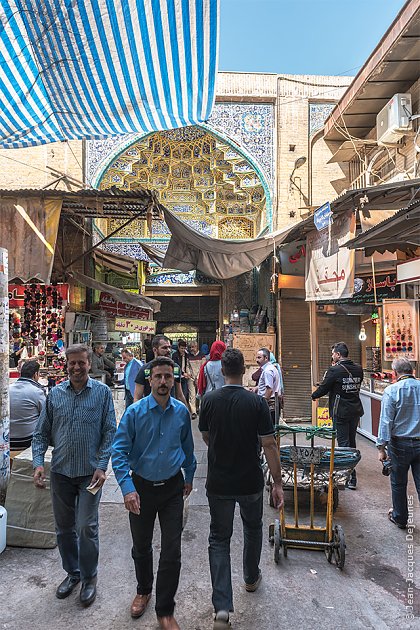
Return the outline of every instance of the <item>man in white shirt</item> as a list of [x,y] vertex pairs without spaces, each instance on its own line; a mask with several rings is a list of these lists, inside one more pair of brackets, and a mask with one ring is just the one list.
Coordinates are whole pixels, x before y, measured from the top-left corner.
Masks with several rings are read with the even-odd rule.
[[255,392],[265,399],[268,403],[273,424],[275,424],[275,415],[276,395],[280,397],[282,393],[279,373],[277,369],[270,361],[270,351],[266,348],[262,348],[257,352],[256,361],[257,363],[262,370]]

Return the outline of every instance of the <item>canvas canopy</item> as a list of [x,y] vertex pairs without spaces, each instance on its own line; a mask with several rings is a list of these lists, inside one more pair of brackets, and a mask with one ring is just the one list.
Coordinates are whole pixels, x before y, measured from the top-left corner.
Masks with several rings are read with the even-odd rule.
[[236,241],[216,239],[203,235],[190,227],[165,208],[164,212],[165,220],[171,232],[171,237],[167,251],[163,261],[163,267],[186,271],[197,270],[209,277],[218,280],[223,280],[237,276],[251,270],[262,263],[267,257],[275,251],[275,247],[281,244],[296,225],[289,226],[281,230],[256,239]]
[[208,120],[214,102],[217,65],[219,1],[215,0],[68,0],[1,0],[0,8],[0,148],[18,148],[58,141],[88,138],[99,138],[136,132],[149,132],[192,125]]

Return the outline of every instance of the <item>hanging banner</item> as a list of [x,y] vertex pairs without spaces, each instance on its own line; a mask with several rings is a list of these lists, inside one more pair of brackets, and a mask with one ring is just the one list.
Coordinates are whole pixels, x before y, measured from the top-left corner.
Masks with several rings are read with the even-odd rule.
[[[12,308],[24,308],[25,291],[28,287],[28,285],[22,285],[12,284],[8,283],[9,306]],[[59,296],[61,297],[63,302],[67,302],[69,297],[69,284],[47,285],[45,285],[46,296],[52,296],[53,290]],[[42,285],[34,285],[38,287]]]
[[100,296],[99,307],[110,315],[135,318],[143,320],[148,320],[152,314],[152,311],[148,309],[120,302],[117,302],[117,300],[107,293],[101,292]]
[[145,334],[155,334],[156,330],[156,321],[151,320],[147,321],[142,320],[121,318],[115,318],[115,330],[119,332],[133,332]]
[[384,328],[383,341],[384,345],[383,352],[384,359],[388,361],[398,358],[405,358],[411,361],[417,360],[418,338],[418,328],[416,308],[414,300],[399,300],[393,301],[383,300],[383,324]]
[[353,212],[334,217],[334,222],[320,232],[315,230],[309,233],[307,237],[305,281],[306,301],[318,301],[347,298],[352,297],[354,289],[355,251],[340,246],[355,236],[355,216]]

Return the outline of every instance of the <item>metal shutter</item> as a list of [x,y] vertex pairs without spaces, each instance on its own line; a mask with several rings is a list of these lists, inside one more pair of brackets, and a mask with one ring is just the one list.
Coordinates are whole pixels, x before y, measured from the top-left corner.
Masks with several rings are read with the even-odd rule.
[[358,338],[360,327],[360,317],[339,314],[333,315],[318,313],[317,316],[318,341],[318,380],[321,381],[325,372],[331,364],[331,346],[337,342],[344,341],[348,347],[349,351],[349,358],[357,363],[361,364],[361,345]]
[[283,373],[285,395],[284,418],[289,419],[300,419],[311,420],[311,361],[309,304],[302,299],[293,299],[281,298],[281,345],[282,353],[281,362]]

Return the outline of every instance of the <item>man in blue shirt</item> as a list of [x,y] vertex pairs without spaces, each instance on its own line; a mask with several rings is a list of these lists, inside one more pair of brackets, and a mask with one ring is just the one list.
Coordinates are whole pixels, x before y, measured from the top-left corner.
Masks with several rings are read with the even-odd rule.
[[91,351],[87,346],[77,344],[69,347],[66,352],[69,379],[53,388],[47,397],[46,404],[42,411],[33,437],[32,446],[35,487],[46,488],[44,457],[49,445],[53,445],[50,478],[53,510],[56,523],[57,541],[64,569],[68,575],[55,591],[59,599],[67,598],[81,579],[80,603],[84,606],[90,605],[96,597],[96,581],[99,549],[98,528],[98,509],[102,486],[106,478],[106,472],[116,428],[115,412],[111,392],[107,386],[90,378],[88,374],[91,363]]
[[156,585],[156,612],[161,629],[175,630],[180,629],[173,615],[181,565],[181,541],[183,506],[183,496],[190,495],[196,464],[189,412],[183,403],[170,396],[174,381],[174,363],[169,357],[158,357],[149,364],[151,394],[136,402],[127,409],[119,425],[112,449],[112,465],[123,495],[125,507],[129,512],[130,527],[133,541],[132,556],[134,560],[137,582],[137,594],[131,605],[131,616],[136,619],[144,613],[151,596],[153,581],[153,563],[152,542],[155,519],[158,514],[161,531],[161,550]]
[[135,380],[139,371],[143,364],[144,363],[135,358],[132,351],[125,347],[121,352],[122,359],[126,364],[124,368],[125,403],[126,408],[134,402]]
[[409,468],[411,468],[418,496],[420,501],[420,383],[413,375],[413,370],[409,361],[405,358],[393,360],[392,365],[397,381],[385,389],[382,397],[380,421],[377,441],[378,457],[379,461],[384,462],[388,459],[387,446],[391,463],[391,484],[393,508],[389,509],[388,516],[389,520],[401,529],[406,529],[408,517],[407,485]]

